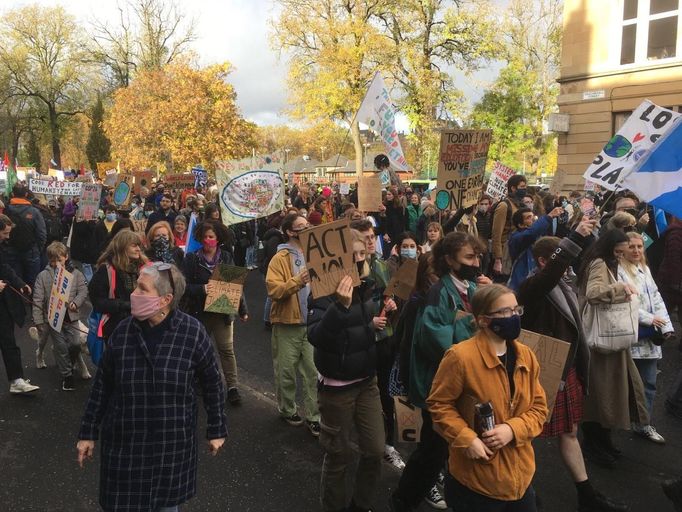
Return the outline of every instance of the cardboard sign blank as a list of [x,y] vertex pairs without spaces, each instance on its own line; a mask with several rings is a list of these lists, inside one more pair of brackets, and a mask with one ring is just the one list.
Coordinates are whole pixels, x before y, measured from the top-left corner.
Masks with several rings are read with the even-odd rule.
[[385,290],[384,295],[389,296],[394,295],[405,301],[408,300],[415,286],[417,277],[418,261],[415,259],[406,259],[401,265],[394,276],[392,277]]
[[358,178],[358,210],[365,212],[374,212],[379,211],[382,205],[382,187],[379,176],[363,176]]
[[347,219],[325,224],[303,231],[298,235],[303,251],[307,269],[310,275],[311,293],[315,299],[333,294],[344,276],[349,275],[353,278],[353,286],[360,285],[360,279],[353,256],[353,244],[350,230]]
[[402,442],[419,442],[423,421],[421,413],[421,409],[415,406],[410,403],[408,397],[394,396],[396,418],[398,429],[398,439]]
[[525,330],[522,330],[518,341],[529,347],[534,352],[540,366],[540,382],[546,393],[547,405],[549,411],[546,422],[551,419],[553,409],[568,355],[570,350],[570,343],[554,338]]

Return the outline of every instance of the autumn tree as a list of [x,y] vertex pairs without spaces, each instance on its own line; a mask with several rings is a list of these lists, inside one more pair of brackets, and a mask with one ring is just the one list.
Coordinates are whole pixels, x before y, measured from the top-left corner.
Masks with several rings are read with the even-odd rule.
[[86,152],[91,169],[97,169],[97,162],[105,162],[110,161],[110,149],[111,143],[104,132],[103,124],[104,116],[104,107],[101,97],[98,97],[92,112],[90,129],[87,143]]
[[[378,14],[385,11],[391,0],[359,0],[351,2],[344,0],[277,0],[281,13],[274,23],[273,46],[289,57],[288,82],[292,116],[299,119],[340,121],[350,125],[379,63],[387,60],[386,53],[388,46],[375,21]],[[362,170],[362,147],[358,122],[353,122],[351,128],[357,172]]]
[[148,70],[140,72],[128,88],[121,88],[115,92],[109,117],[104,122],[105,131],[112,144],[111,149],[112,157],[120,160],[129,168],[163,167],[167,170],[182,171],[195,164],[201,164],[208,168],[212,168],[216,159],[240,158],[250,154],[255,145],[255,126],[243,119],[235,103],[236,95],[234,88],[226,81],[232,67],[226,63],[201,69],[196,69],[184,63],[174,63],[157,70]]
[[258,140],[262,146],[258,149],[262,152],[269,153],[277,151],[289,150],[289,156],[293,157],[301,155],[307,155],[316,160],[321,161],[339,152],[352,155],[353,151],[343,147],[346,130],[335,123],[327,120],[301,128],[297,128],[285,125],[269,126],[258,127]]
[[31,5],[23,8],[5,13],[0,21],[0,66],[9,74],[9,88],[0,92],[4,98],[24,98],[35,108],[46,127],[50,137],[52,158],[60,165],[61,153],[60,141],[64,124],[72,117],[82,112],[90,91],[98,85],[88,66],[84,64],[84,47],[83,32],[77,21],[61,7],[45,7]]

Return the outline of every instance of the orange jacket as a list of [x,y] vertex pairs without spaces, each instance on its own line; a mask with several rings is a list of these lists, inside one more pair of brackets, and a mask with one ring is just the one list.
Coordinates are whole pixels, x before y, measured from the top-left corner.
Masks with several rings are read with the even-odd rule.
[[[539,365],[533,352],[524,345],[514,342],[517,358],[514,374],[515,394],[511,398],[507,373],[484,333],[480,332],[472,338],[455,345],[447,351],[440,365],[433,382],[430,395],[427,400],[435,429],[449,444],[449,468],[454,478],[473,491],[495,499],[507,501],[517,500],[522,497],[531,483],[535,470],[534,452],[531,443],[532,439],[541,433],[548,412],[545,393],[539,382]],[[489,461],[470,460],[465,453],[477,435],[473,429],[475,404],[488,401],[492,402],[496,424],[507,423],[511,428],[515,437],[512,441],[493,455]]]

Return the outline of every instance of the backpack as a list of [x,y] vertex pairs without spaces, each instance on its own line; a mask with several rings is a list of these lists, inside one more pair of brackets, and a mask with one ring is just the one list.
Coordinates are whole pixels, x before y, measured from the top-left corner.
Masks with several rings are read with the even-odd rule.
[[499,208],[499,205],[503,202],[507,204],[507,208],[505,224],[511,224],[512,216],[512,206],[510,200],[507,198],[505,198],[496,205],[493,211],[490,222],[491,230],[492,233],[492,227],[494,224],[494,220]]
[[13,208],[9,207],[5,212],[14,225],[10,233],[8,244],[19,252],[25,252],[37,245],[38,239],[35,232],[35,228],[32,222],[23,215],[17,212]]

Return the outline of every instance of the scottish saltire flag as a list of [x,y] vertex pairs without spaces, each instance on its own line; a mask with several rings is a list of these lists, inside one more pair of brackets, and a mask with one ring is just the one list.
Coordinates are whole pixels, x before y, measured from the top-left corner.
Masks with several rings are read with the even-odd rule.
[[657,233],[660,238],[666,230],[668,226],[667,220],[665,216],[665,211],[659,208],[654,207],[654,219]]
[[678,118],[671,129],[653,145],[648,153],[642,157],[629,175],[625,177],[622,186],[634,192],[640,199],[677,217],[682,219],[682,118]]

